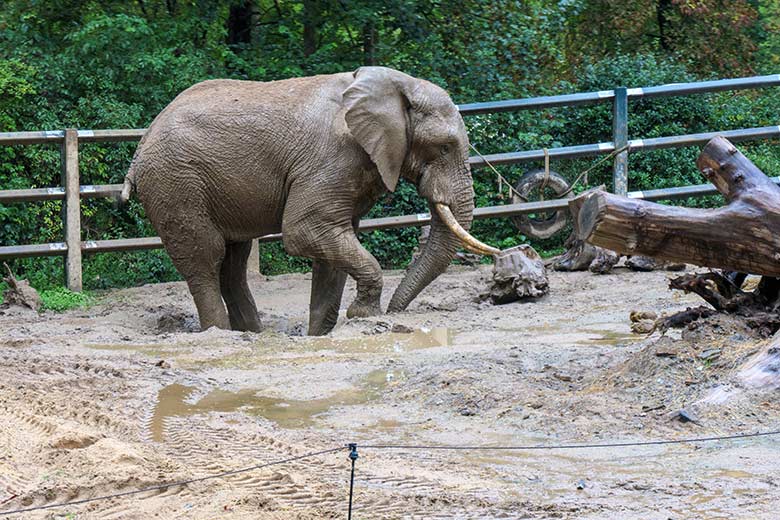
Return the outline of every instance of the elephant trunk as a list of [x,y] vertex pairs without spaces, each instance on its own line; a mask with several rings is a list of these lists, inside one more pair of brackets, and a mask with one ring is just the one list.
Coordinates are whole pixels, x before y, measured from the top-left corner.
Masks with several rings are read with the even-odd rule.
[[[459,247],[463,245],[462,239],[453,232],[442,217],[452,217],[456,222],[461,230],[465,232],[469,229],[473,218],[472,214],[474,206],[473,199],[473,191],[470,175],[461,175],[463,186],[458,186],[453,202],[450,207],[440,204],[429,203],[431,214],[431,231],[427,242],[417,259],[410,267],[393,295],[388,307],[388,312],[403,311],[418,294],[447,268]],[[447,215],[440,215],[441,210],[438,206],[442,206],[447,209]]]

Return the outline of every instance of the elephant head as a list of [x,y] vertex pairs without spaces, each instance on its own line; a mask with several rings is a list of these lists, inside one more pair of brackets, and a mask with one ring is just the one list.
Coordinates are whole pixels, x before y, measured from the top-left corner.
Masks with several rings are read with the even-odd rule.
[[351,134],[376,166],[386,189],[394,191],[400,176],[416,185],[420,194],[427,199],[431,213],[431,233],[426,245],[397,288],[388,307],[388,312],[403,310],[424,288],[446,269],[459,246],[484,254],[496,254],[498,250],[480,242],[468,233],[472,219],[474,193],[468,160],[469,144],[465,126],[457,108],[445,91],[432,83],[384,67],[363,67],[354,72],[354,82],[344,91],[345,119]]

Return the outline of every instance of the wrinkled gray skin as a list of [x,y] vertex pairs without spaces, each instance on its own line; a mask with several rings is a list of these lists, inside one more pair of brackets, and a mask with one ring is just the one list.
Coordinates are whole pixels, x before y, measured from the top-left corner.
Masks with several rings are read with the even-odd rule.
[[260,331],[256,307],[246,281],[246,265],[252,238],[282,231],[286,252],[314,259],[308,334],[319,335],[329,332],[336,322],[347,274],[357,282],[357,296],[346,312],[350,318],[380,314],[382,275],[378,262],[359,242],[353,227],[385,191],[394,191],[400,176],[415,184],[432,209],[432,232],[423,252],[410,268],[389,302],[388,312],[404,310],[421,290],[445,270],[459,245],[458,239],[443,225],[432,203],[446,203],[464,229],[470,228],[473,206],[473,191],[468,159],[468,138],[459,112],[445,91],[431,83],[384,67],[363,67],[354,72],[267,82],[216,80],[202,82],[186,90],[158,115],[139,145],[126,180],[124,198],[133,186],[178,271],[186,280],[197,307],[202,327]]

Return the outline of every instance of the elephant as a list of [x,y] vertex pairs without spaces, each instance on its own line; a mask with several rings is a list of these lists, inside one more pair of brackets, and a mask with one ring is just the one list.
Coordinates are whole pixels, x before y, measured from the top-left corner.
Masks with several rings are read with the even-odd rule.
[[156,117],[141,140],[125,178],[121,199],[125,202],[134,190],[179,273],[186,281],[197,308],[201,328],[261,331],[256,305],[247,283],[246,269],[252,238],[282,232],[284,248],[289,254],[313,259],[308,334],[325,335],[336,325],[347,274],[356,281],[357,293],[347,312],[347,317],[365,317],[381,313],[380,302],[383,278],[379,263],[360,243],[355,232],[358,222],[385,192],[394,192],[400,177],[414,184],[431,209],[431,231],[429,240],[396,289],[387,308],[388,312],[403,311],[420,291],[444,271],[461,244],[485,255],[496,252],[467,233],[472,220],[474,194],[468,158],[468,136],[459,111],[444,89],[387,67],[362,67],[353,72],[263,82],[218,79],[200,82],[182,92]]

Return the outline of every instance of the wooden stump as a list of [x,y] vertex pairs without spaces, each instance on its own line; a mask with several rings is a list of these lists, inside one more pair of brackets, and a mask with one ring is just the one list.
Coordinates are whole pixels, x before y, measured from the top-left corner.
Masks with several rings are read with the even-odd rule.
[[600,190],[588,192],[573,200],[582,206],[578,216],[578,238],[595,245],[629,255],[643,255],[666,261],[679,262],[775,277],[780,275],[780,188],[723,137],[716,137],[705,146],[697,161],[697,166],[727,200],[728,205],[715,209],[695,209],[669,206],[613,195]]
[[2,280],[8,284],[8,289],[3,293],[4,303],[10,305],[16,305],[26,307],[39,312],[42,305],[42,301],[36,290],[25,280],[18,280],[16,279],[7,263],[3,263],[7,274]]
[[582,271],[586,270],[599,274],[608,274],[621,257],[612,251],[590,244],[578,236],[579,232],[578,216],[587,194],[604,189],[604,185],[587,191],[580,196],[569,201],[569,209],[572,216],[573,231],[564,245],[567,251],[555,261],[552,266],[555,271]]
[[527,298],[536,298],[547,294],[549,290],[548,280],[543,260],[530,245],[520,245],[502,251],[494,257],[493,280],[489,295],[493,304],[503,304]]

